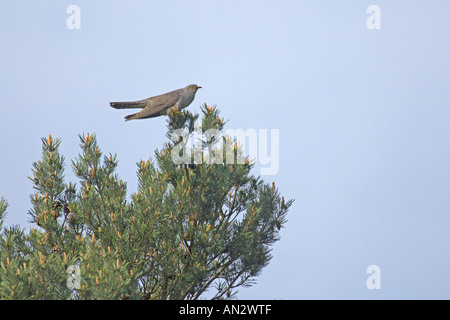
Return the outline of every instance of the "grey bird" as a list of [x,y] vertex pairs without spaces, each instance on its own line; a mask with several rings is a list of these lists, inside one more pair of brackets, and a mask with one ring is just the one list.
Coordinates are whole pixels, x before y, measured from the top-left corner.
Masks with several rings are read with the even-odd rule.
[[142,108],[143,110],[125,117],[125,121],[136,119],[144,119],[151,118],[168,114],[171,109],[175,107],[180,111],[190,105],[194,99],[197,90],[202,87],[192,84],[183,88],[160,95],[137,101],[125,102],[110,102],[110,106],[117,109]]

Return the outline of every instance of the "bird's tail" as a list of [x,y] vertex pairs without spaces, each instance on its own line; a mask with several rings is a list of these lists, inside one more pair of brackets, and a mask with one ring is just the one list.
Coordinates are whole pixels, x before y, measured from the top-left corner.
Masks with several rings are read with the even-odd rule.
[[142,108],[146,107],[146,103],[144,102],[139,101],[135,101],[133,102],[110,102],[110,106],[117,109],[121,109],[138,108]]

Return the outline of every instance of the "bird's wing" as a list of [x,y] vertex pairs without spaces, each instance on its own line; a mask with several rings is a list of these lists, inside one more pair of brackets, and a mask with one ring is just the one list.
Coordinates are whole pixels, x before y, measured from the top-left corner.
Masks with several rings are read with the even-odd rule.
[[151,118],[151,117],[159,115],[160,112],[164,110],[172,107],[176,105],[180,98],[180,90],[176,90],[174,91],[147,99],[148,103],[147,107],[146,107],[141,111],[133,115],[130,115],[127,119],[132,120],[129,118],[138,119]]

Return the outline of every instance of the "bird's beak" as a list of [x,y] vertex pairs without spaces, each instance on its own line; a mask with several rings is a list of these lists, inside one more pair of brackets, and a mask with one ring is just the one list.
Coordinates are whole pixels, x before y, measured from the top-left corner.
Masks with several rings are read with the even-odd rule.
[[200,86],[198,86],[198,89],[203,88]]

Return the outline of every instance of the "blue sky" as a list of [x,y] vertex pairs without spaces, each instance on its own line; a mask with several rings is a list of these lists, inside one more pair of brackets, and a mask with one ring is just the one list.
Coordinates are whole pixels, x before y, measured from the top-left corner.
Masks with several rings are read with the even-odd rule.
[[[217,104],[231,129],[279,129],[279,166],[278,174],[262,177],[267,182],[274,181],[285,198],[295,198],[279,241],[274,247],[272,260],[253,287],[240,290],[239,299],[450,299],[450,41],[449,1],[221,1],[1,1],[0,6],[0,92],[2,104],[0,122],[0,194],[10,203],[6,225],[17,224],[27,226],[29,204],[31,164],[40,158],[41,138],[49,134],[62,139],[61,152],[66,158],[68,181],[76,181],[70,169],[70,162],[79,152],[78,133],[96,133],[103,153],[117,153],[119,161],[118,173],[128,184],[130,194],[137,189],[136,162],[150,157],[165,140],[166,121],[162,118],[124,122],[127,112],[110,108],[107,102],[142,99],[195,83],[202,86],[189,110],[199,112],[201,103]],[[73,4],[79,6],[81,13],[81,30],[68,30],[66,8]],[[381,289],[369,290],[366,285],[368,265],[379,265],[381,272]],[[366,25],[369,5],[379,5],[381,29],[369,30]],[[260,164],[256,163],[255,174],[259,173]]]

